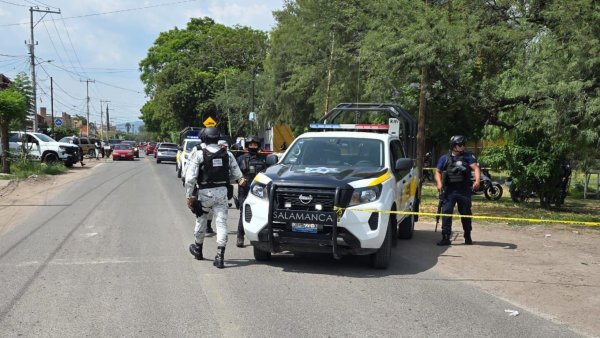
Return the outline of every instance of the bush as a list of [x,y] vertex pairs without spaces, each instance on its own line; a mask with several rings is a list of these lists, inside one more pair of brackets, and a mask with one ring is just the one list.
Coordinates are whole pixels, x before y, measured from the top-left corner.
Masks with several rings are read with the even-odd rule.
[[14,177],[22,179],[29,177],[32,175],[57,175],[62,174],[67,172],[68,170],[63,163],[59,162],[51,164],[47,164],[36,161],[29,160],[25,157],[20,157],[15,161],[11,163],[11,173]]

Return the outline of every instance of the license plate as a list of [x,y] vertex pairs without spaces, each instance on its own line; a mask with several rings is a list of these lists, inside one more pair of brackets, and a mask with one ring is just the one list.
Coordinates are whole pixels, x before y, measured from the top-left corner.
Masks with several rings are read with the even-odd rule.
[[316,224],[293,223],[292,223],[292,230],[293,232],[312,233],[316,233],[318,232],[319,226]]

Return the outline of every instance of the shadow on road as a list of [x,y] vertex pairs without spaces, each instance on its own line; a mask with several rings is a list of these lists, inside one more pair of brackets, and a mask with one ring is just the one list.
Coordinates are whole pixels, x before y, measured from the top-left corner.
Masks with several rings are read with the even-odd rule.
[[[460,255],[446,255],[447,247],[437,246],[436,242],[440,240],[441,234],[428,230],[415,230],[412,240],[399,240],[397,247],[392,249],[392,258],[390,266],[385,270],[379,270],[370,268],[370,256],[345,256],[338,260],[334,259],[331,254],[299,253],[289,253],[273,254],[270,261],[262,262],[252,260],[228,260],[228,267],[241,267],[256,264],[263,264],[279,268],[286,272],[308,274],[322,274],[349,277],[364,278],[374,278],[391,276],[414,275],[431,269],[436,265],[440,256],[461,258]],[[517,249],[516,244],[496,242],[475,242],[474,245],[494,247],[503,247],[507,249]],[[462,239],[462,232],[454,232],[453,245],[464,245]],[[246,247],[251,250],[251,246]]]

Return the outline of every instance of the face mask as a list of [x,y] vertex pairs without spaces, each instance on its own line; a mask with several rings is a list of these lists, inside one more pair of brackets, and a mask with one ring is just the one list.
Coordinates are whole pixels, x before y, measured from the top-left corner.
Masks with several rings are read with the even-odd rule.
[[258,148],[248,148],[248,152],[254,154],[256,154],[258,152]]

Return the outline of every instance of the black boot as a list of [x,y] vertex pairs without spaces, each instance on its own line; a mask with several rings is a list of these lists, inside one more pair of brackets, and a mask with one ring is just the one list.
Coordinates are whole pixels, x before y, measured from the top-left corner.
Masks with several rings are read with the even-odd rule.
[[220,269],[224,268],[224,255],[225,247],[221,246],[220,245],[217,249],[217,254],[213,263],[214,266]]
[[451,245],[450,239],[450,235],[443,235],[443,237],[441,241],[436,244],[439,246],[447,246]]
[[203,260],[202,247],[203,246],[202,244],[192,243],[191,245],[190,243],[189,249],[190,253],[198,260]]
[[244,235],[238,235],[237,238],[236,246],[242,248],[244,247]]
[[214,232],[214,231],[211,226],[211,222],[209,219],[207,222],[207,226],[206,233],[209,234],[213,234]]
[[471,238],[471,232],[466,232],[464,233],[465,243],[467,245],[472,245],[473,243],[473,242]]

